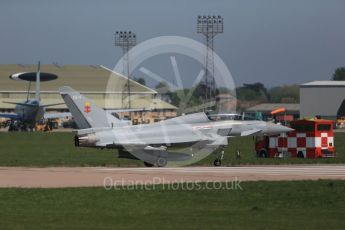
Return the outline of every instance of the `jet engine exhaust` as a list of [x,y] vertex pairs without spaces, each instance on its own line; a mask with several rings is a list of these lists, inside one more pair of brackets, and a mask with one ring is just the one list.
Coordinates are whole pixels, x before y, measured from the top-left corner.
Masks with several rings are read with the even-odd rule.
[[95,134],[93,133],[89,134],[79,135],[75,135],[74,140],[76,148],[77,147],[86,147],[95,146],[98,140]]

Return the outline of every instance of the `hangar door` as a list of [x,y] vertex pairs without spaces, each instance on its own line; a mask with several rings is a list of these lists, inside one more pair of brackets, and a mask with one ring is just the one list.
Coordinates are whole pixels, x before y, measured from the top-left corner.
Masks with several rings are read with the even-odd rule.
[[337,117],[345,117],[345,101],[344,99],[340,106],[337,112]]

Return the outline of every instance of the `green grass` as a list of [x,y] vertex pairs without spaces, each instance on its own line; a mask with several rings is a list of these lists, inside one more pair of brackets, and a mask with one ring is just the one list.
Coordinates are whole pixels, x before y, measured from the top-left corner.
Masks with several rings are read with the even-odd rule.
[[[133,160],[123,159],[117,159],[117,150],[101,150],[89,148],[75,148],[73,142],[73,134],[69,133],[0,133],[0,166],[92,166],[143,166],[142,162]],[[298,164],[321,163],[345,163],[345,133],[335,133],[335,146],[338,154],[336,159],[264,159],[256,157],[254,151],[254,142],[252,137],[248,137],[234,138],[230,139],[230,147],[226,149],[225,157],[223,161],[223,165],[256,164],[287,164],[294,163]],[[197,165],[212,165],[214,158],[213,154],[205,159],[197,163]],[[242,151],[241,159],[237,159],[235,153],[238,148]]]
[[139,229],[291,229],[345,229],[345,221],[344,217],[345,207],[345,181],[302,181],[298,182],[245,182],[241,183],[242,190],[195,190],[189,191],[164,189],[157,185],[155,190],[106,190],[102,188],[38,189],[18,189],[10,188],[0,189],[0,229],[7,229],[122,229],[126,228]]
[[111,165],[116,166],[122,165],[135,166],[141,165],[141,162],[132,160],[122,159],[117,159],[117,150],[100,150],[92,148],[76,148],[74,145],[73,133],[0,133],[0,165],[3,166],[107,166]]

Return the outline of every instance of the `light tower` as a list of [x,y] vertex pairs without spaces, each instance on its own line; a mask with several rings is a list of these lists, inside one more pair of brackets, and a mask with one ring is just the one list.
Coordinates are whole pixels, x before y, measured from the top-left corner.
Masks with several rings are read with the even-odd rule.
[[214,75],[214,60],[213,53],[214,37],[218,34],[223,32],[223,18],[220,16],[197,16],[197,33],[202,33],[205,37],[206,42],[205,61],[205,75],[203,84],[205,85],[205,102],[212,99],[215,95],[216,91]]
[[[114,39],[115,41],[114,45],[122,48],[123,56],[123,74],[128,77],[127,78],[127,82],[124,86],[123,90],[122,91],[122,107],[125,108],[131,108],[131,104],[130,95],[131,94],[130,89],[130,69],[129,52],[128,52],[132,47],[136,45],[136,34],[130,31],[116,31],[114,35]],[[127,96],[128,104],[126,105],[126,92],[127,90]]]

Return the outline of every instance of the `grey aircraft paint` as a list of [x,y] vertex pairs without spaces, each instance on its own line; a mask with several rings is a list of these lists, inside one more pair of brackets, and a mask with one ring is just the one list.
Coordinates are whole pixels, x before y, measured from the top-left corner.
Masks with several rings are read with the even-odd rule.
[[[70,87],[64,86],[59,89],[61,95],[73,116],[80,130],[77,131],[75,138],[75,145],[83,147],[112,148],[123,150],[128,153],[129,158],[137,158],[152,165],[165,166],[168,160],[184,160],[188,158],[185,154],[179,154],[180,158],[176,154],[169,152],[169,148],[177,145],[181,146],[195,146],[197,142],[198,148],[209,148],[213,151],[221,147],[228,145],[228,138],[240,136],[267,135],[274,135],[291,131],[293,130],[284,126],[262,121],[233,119],[227,120],[218,120],[213,116],[208,116],[204,113],[194,113],[151,124],[129,125],[114,117],[95,105],[91,100],[85,97]],[[234,119],[239,116],[233,115]]]

